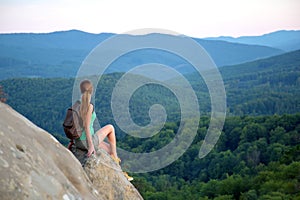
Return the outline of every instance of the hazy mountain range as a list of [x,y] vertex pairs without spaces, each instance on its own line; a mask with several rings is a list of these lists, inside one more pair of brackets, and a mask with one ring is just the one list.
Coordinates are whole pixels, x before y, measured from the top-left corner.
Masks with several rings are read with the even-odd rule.
[[[162,199],[167,197],[171,199],[197,199],[201,198],[236,199],[275,199],[279,197],[283,199],[294,199],[298,197],[300,160],[299,138],[300,84],[300,48],[296,47],[297,51],[291,51],[258,45],[241,44],[224,41],[219,41],[216,37],[213,41],[201,39],[195,39],[207,49],[218,64],[224,83],[226,91],[227,115],[220,139],[217,144],[207,157],[200,159],[196,157],[207,131],[210,121],[210,96],[197,73],[185,74],[196,93],[201,111],[201,116],[197,133],[191,146],[180,158],[167,167],[159,171],[142,175],[134,174],[134,183],[145,198]],[[67,107],[71,102],[72,90],[74,82],[74,78],[44,78],[45,77],[63,76],[68,77],[74,76],[82,60],[98,42],[114,34],[90,34],[77,31],[68,31],[46,34],[12,34],[0,35],[0,83],[7,95],[6,103],[36,124],[52,133],[63,144],[70,142],[63,136],[62,123]],[[176,99],[165,88],[146,85],[137,90],[130,101],[130,114],[136,123],[142,125],[149,121],[149,107],[155,104],[161,104],[168,113],[168,120],[161,132],[150,138],[118,137],[118,147],[137,153],[156,151],[176,138],[176,133],[179,129],[180,105],[176,104]],[[112,73],[104,75],[95,92],[95,109],[100,120],[103,125],[109,123],[116,125],[111,110],[111,95],[116,83],[124,73]],[[116,64],[114,70],[125,70],[131,65],[151,61],[163,62],[176,67],[183,72],[188,65],[175,66],[181,61],[164,52],[147,51],[146,54],[137,52],[119,60],[120,66]],[[28,147],[23,143],[14,148],[20,156],[15,159],[22,161],[28,154]],[[25,78],[7,79],[16,76],[21,77],[38,76],[42,78]],[[116,126],[117,134],[121,135],[120,129]],[[282,38],[282,42],[290,38]],[[287,47],[290,42],[286,41]]]
[[204,38],[207,40],[217,40],[226,41],[230,42],[243,44],[260,45],[267,46],[284,50],[285,51],[289,51],[298,50],[300,47],[300,31],[298,30],[290,30],[292,31],[280,30],[282,31],[278,31],[262,35],[263,36],[244,36],[235,38],[231,37],[223,37],[225,36],[218,37]]
[[[32,33],[0,34],[0,64],[1,72],[0,79],[4,79],[12,77],[71,77],[75,75],[82,62],[92,49],[109,37],[117,35],[110,33],[93,34],[75,30],[57,32],[40,34]],[[218,67],[222,66],[233,65],[264,58],[281,54],[293,49],[300,49],[299,38],[299,31],[281,31],[266,35],[253,37],[230,38],[226,37],[201,39],[197,38],[192,38],[197,42],[208,52]],[[183,73],[191,72],[190,67],[180,59],[169,53],[149,49],[130,53],[112,65],[108,72],[124,72],[135,66],[152,62],[163,64],[174,67]],[[147,35],[139,36],[128,35],[128,37],[147,37]],[[159,37],[161,34],[155,34]]]

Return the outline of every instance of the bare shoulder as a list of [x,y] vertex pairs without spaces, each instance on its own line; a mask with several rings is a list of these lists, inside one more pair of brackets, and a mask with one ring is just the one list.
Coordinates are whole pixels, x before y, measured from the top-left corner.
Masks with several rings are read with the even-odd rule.
[[90,103],[88,112],[92,113],[94,109],[94,105],[92,103],[91,105]]

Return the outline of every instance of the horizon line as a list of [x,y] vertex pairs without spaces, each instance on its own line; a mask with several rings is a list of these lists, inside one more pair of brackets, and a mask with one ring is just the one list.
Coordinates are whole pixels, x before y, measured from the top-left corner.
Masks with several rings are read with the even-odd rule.
[[[135,34],[131,32],[118,33],[110,32],[100,32],[96,33],[94,32],[90,32],[78,29],[68,29],[64,30],[48,31],[43,32],[31,31],[25,32],[27,31],[13,32],[0,32],[0,35],[11,34],[50,34],[64,32],[69,32],[74,31],[81,32],[94,35],[106,34],[123,35],[121,34],[134,35],[139,35],[158,34],[167,34],[171,35],[184,36],[195,38],[209,38],[228,37],[234,38],[247,37],[251,37],[268,35],[269,34],[284,31],[300,31],[300,29],[279,29],[271,32],[267,32],[262,34],[250,35],[233,36],[227,35],[209,36],[201,37],[193,36],[177,33],[166,30],[162,32],[154,32],[156,31],[151,32],[147,32],[139,33],[135,32]],[[154,30],[156,29],[151,29]]]

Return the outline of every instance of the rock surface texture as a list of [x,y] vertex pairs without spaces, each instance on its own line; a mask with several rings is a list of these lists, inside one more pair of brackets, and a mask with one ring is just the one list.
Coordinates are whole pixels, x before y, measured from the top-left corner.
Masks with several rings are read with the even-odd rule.
[[137,191],[135,187],[127,180],[123,174],[122,170],[119,165],[115,163],[107,153],[103,150],[99,149],[96,156],[89,158],[85,164],[84,168],[86,173],[90,179],[94,187],[101,189],[101,192],[105,199],[120,199],[137,200],[142,199],[141,195]]
[[71,152],[57,141],[54,137],[42,129],[38,127],[7,105],[0,102],[0,195],[0,200],[27,199],[61,199],[65,200],[82,199],[142,199],[142,197],[130,182],[123,176],[121,168],[115,163],[106,152],[98,150],[97,155],[87,159],[83,169],[81,164]]

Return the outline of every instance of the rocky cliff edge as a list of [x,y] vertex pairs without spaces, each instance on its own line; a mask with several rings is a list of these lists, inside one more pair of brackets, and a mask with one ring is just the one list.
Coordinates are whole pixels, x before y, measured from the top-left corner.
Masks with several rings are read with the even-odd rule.
[[0,180],[1,184],[0,189],[0,199],[4,200],[9,199],[61,199],[65,200],[80,199],[128,199],[132,200],[137,199],[142,199],[142,197],[132,184],[124,177],[120,166],[115,163],[106,152],[99,150],[96,155],[91,156],[85,163],[84,168],[72,153],[62,145],[51,135],[31,122],[6,104],[0,103]]

